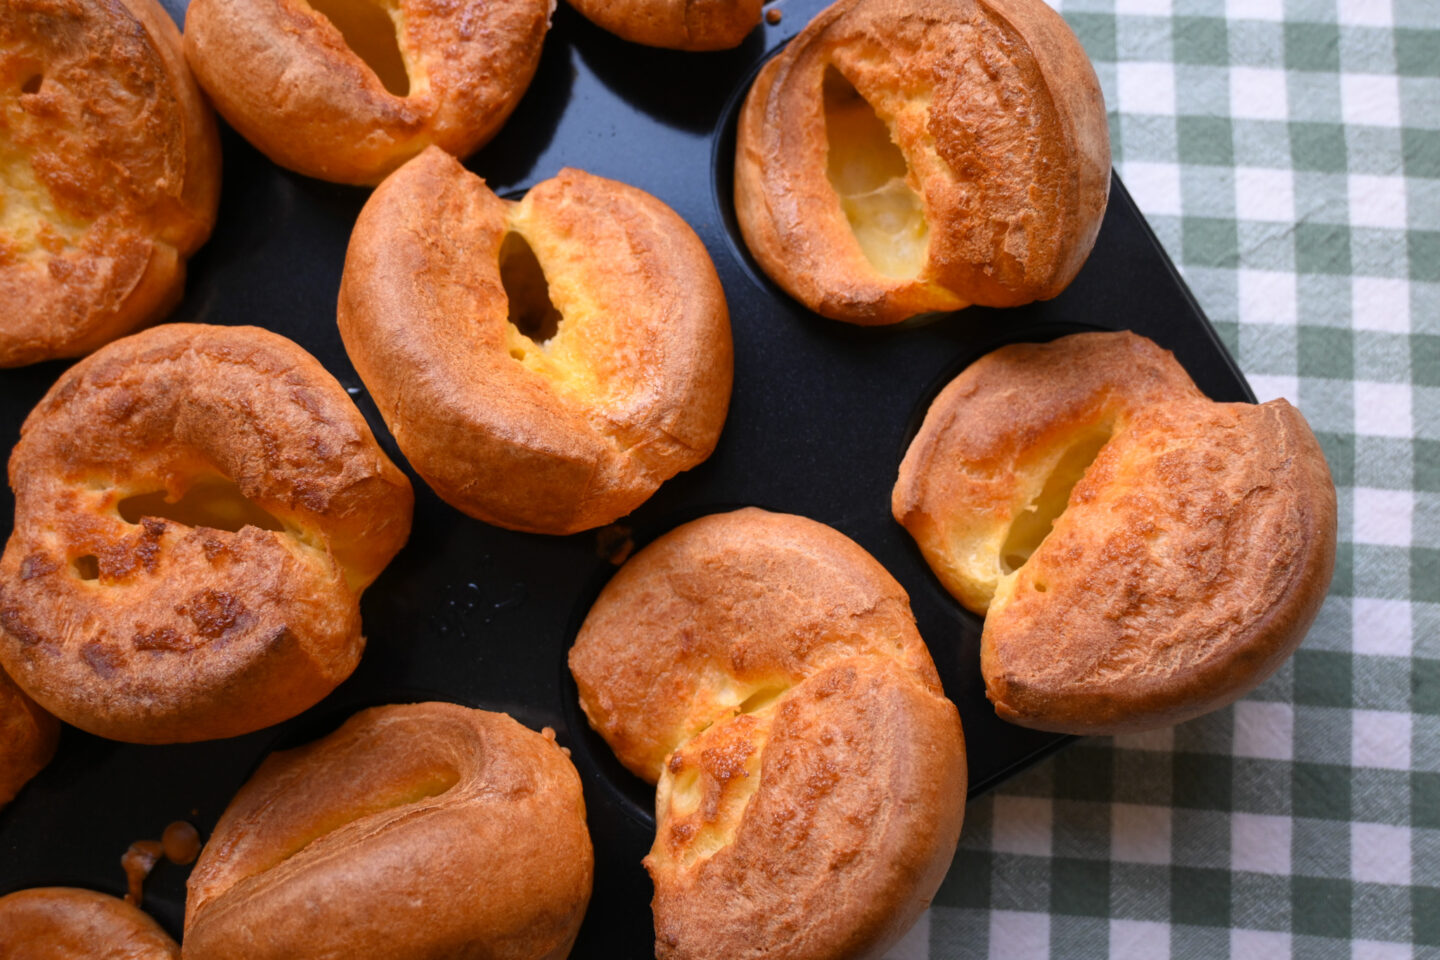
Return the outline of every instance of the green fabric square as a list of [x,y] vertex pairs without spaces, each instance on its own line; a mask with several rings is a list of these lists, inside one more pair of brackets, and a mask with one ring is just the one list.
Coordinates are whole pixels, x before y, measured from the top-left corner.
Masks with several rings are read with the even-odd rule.
[[[1293,236],[1294,225],[1289,223],[1242,220],[1237,225],[1238,244],[1243,254],[1242,268],[1284,272],[1295,272],[1295,248]],[[1309,292],[1308,284],[1299,285],[1297,306],[1301,311],[1300,316],[1310,317],[1305,310]],[[1327,305],[1327,309],[1340,309],[1339,305],[1331,307]],[[1348,316],[1348,301],[1344,306]]]
[[1237,927],[1246,929],[1288,931],[1290,927],[1290,886],[1288,877],[1244,872],[1237,872],[1232,875],[1232,923]]
[[1295,226],[1296,266],[1298,273],[1341,274],[1351,274],[1350,230],[1343,225],[1315,223],[1300,223]]
[[1333,482],[1338,486],[1355,486],[1356,435],[1326,432],[1315,434],[1319,440],[1331,472]]
[[1115,754],[1115,785],[1114,802],[1158,806],[1170,806],[1172,801],[1172,783],[1173,769],[1171,753],[1159,751],[1116,749]]
[[1373,823],[1401,826],[1411,825],[1411,799],[1410,772],[1372,768],[1358,769],[1352,782],[1352,816],[1356,822]]
[[1396,25],[1408,27],[1425,28],[1440,28],[1440,6],[1432,0],[1393,0],[1393,20]]
[[1344,173],[1347,168],[1347,149],[1343,125],[1336,123],[1292,122],[1288,125],[1293,167],[1297,170],[1336,173]]
[[1284,51],[1284,39],[1280,23],[1255,20],[1236,19],[1227,23],[1229,56],[1232,66],[1279,67],[1283,65]]
[[1239,353],[1239,323],[1234,321],[1212,321],[1212,325],[1225,348],[1233,356]]
[[1351,597],[1356,596],[1354,570],[1354,545],[1348,542],[1337,543],[1335,567],[1331,582],[1330,593],[1337,596]]
[[1112,804],[1108,802],[1073,801],[1057,799],[1052,804],[1052,824],[1054,844],[1052,851],[1053,856],[1094,860],[1108,860],[1110,855],[1110,835]]
[[1121,59],[1129,61],[1166,62],[1172,60],[1171,23],[1170,17],[1140,16],[1121,16],[1116,18],[1116,40]]
[[1323,327],[1301,326],[1298,330],[1297,353],[1300,373],[1306,376],[1348,380],[1354,378],[1354,335],[1350,329]]
[[957,851],[948,873],[935,895],[934,903],[943,906],[988,909],[991,901],[990,888],[994,855],[987,852],[961,849]]
[[1301,817],[1292,821],[1292,873],[1347,881],[1351,876],[1350,823]]
[[1351,787],[1352,768],[1345,766],[1296,762],[1291,766],[1292,780],[1292,815],[1324,819],[1350,821],[1352,808]]
[[1175,923],[1215,927],[1229,927],[1231,912],[1230,873],[1226,870],[1183,867],[1171,867],[1171,915]]
[[1440,829],[1440,773],[1428,772],[1416,772],[1411,774],[1411,804],[1410,813],[1412,826],[1420,828]]
[[1440,334],[1440,283],[1417,283],[1409,283],[1410,293],[1409,318],[1411,331],[1419,333]]
[[1277,120],[1254,120],[1237,118],[1232,121],[1236,166],[1250,166],[1287,169],[1290,165],[1292,150],[1288,123]]
[[[1355,553],[1354,580],[1354,595],[1382,599],[1405,599],[1410,592],[1410,578],[1412,573],[1411,550],[1404,547],[1363,543],[1352,545]],[[1353,523],[1345,522],[1350,511],[1347,492],[1341,491],[1341,530],[1353,529]]]
[[1440,387],[1440,336],[1429,334],[1415,334],[1410,337],[1411,374],[1413,383],[1423,386]]
[[988,907],[982,910],[936,907],[930,914],[930,941],[936,945],[944,944],[947,950],[947,956],[957,960],[990,960],[989,929],[990,915]]
[[1228,756],[1185,752],[1178,752],[1173,755],[1172,778],[1172,794],[1174,806],[1197,809],[1230,810],[1232,806],[1232,758]]
[[1261,375],[1293,375],[1299,367],[1298,339],[1300,328],[1283,324],[1251,324],[1241,324],[1239,335],[1239,346],[1237,357],[1243,369],[1252,374]]
[[1435,178],[1440,177],[1440,130],[1425,130],[1405,128],[1401,131],[1404,168],[1406,176]]
[[1185,163],[1218,165],[1229,168],[1234,166],[1234,152],[1230,119],[1222,117],[1182,116],[1176,119],[1179,155]]
[[1214,838],[1229,836],[1231,811],[1183,809],[1172,809],[1171,862],[1180,866],[1203,868],[1228,869],[1230,865],[1230,845],[1216,843]]
[[1403,166],[1402,130],[1398,128],[1346,125],[1345,130],[1349,173],[1358,174],[1393,175]]
[[1394,44],[1396,68],[1401,76],[1440,76],[1440,31],[1406,29],[1402,28],[1394,30]]
[[1416,713],[1440,715],[1440,660],[1415,658],[1412,662],[1411,673],[1411,709]]
[[1435,282],[1440,282],[1440,232],[1428,231],[1409,231],[1407,236],[1409,264],[1409,273],[1412,280]]
[[1213,65],[1229,66],[1229,55],[1226,22],[1222,17],[1199,17],[1177,16],[1173,22],[1173,57],[1176,64]]
[[1293,122],[1339,124],[1343,117],[1340,82],[1338,74],[1313,72],[1290,72],[1287,81],[1287,118]]
[[[1370,331],[1361,334],[1358,343],[1359,349],[1355,351],[1355,362],[1353,378],[1360,381],[1390,383],[1411,383],[1411,340],[1409,335]],[[1409,471],[1407,462],[1405,473],[1408,477]]]
[[1411,128],[1434,129],[1440,126],[1440,116],[1436,115],[1434,104],[1440,101],[1440,76],[1430,77],[1402,77],[1398,78],[1402,126]]
[[1187,163],[1181,166],[1181,207],[1187,216],[1202,216],[1231,219],[1236,218],[1236,187],[1234,170],[1229,166],[1194,165]]
[[1076,744],[1054,755],[1052,761],[1054,768],[1054,798],[1072,800],[1108,801],[1113,795],[1113,751],[1084,744]]
[[1350,230],[1353,273],[1361,276],[1404,277],[1407,259],[1407,231],[1395,229],[1354,227]]
[[1118,918],[1153,921],[1168,921],[1170,901],[1170,869],[1164,866],[1115,862],[1111,866],[1111,915]]
[[1291,880],[1292,890],[1293,929],[1295,933],[1341,939],[1349,939],[1351,932],[1351,883],[1347,880],[1295,876]]
[[1171,116],[1131,114],[1125,113],[1118,116],[1120,131],[1118,137],[1112,132],[1112,143],[1124,143],[1124,160],[1128,162],[1139,161],[1175,163],[1179,161],[1175,118]]
[[1114,62],[1118,59],[1116,41],[1116,22],[1114,17],[1106,14],[1075,12],[1065,14],[1065,19],[1080,40],[1086,52],[1092,61]]
[[[1410,711],[1411,689],[1414,677],[1406,659],[1397,657],[1379,656],[1357,656],[1355,674],[1355,699],[1357,709],[1392,711]],[[1437,698],[1434,712],[1440,713],[1440,674],[1432,678],[1431,694]]]
[[1358,940],[1409,942],[1411,935],[1411,925],[1409,916],[1410,896],[1408,887],[1361,882],[1354,884],[1352,891],[1352,937]]
[[1182,116],[1228,117],[1231,111],[1229,67],[1182,63],[1175,66],[1176,113]]
[[[1294,731],[1293,742],[1294,758],[1299,761],[1322,764],[1346,765],[1351,762],[1352,714],[1349,708],[1327,707],[1299,704],[1294,707]],[[1307,653],[1318,652],[1307,647]]]
[[1078,960],[1100,960],[1109,956],[1109,919],[1063,915],[1051,916],[1049,949],[1053,957],[1074,958]]
[[1049,910],[1050,894],[1050,860],[1038,857],[1003,854],[994,854],[991,871],[990,906],[995,909],[1041,912]]
[[1285,67],[1290,70],[1339,72],[1340,66],[1339,44],[1340,40],[1340,27],[1335,24],[1288,22],[1284,25]]
[[1186,217],[1183,224],[1182,257],[1187,264],[1212,267],[1235,268],[1238,264],[1238,242],[1236,224],[1233,219]]
[[1405,182],[1406,197],[1407,229],[1440,230],[1440,179],[1425,179],[1410,177]]
[[1348,73],[1396,75],[1396,47],[1393,30],[1383,27],[1346,26],[1342,31],[1340,38],[1340,54],[1341,72]]
[[1411,599],[1420,601],[1440,603],[1440,549],[1425,547],[1413,547],[1411,551]]
[[1414,489],[1423,492],[1440,492],[1440,441],[1425,439],[1417,439],[1413,442],[1414,462]]
[[1440,888],[1416,886],[1411,888],[1412,902],[1411,912],[1414,942],[1418,945],[1440,947]]
[[1050,909],[1052,913],[1080,916],[1105,917],[1109,915],[1109,861],[1056,857],[1052,862],[1051,900]]
[[1352,707],[1353,681],[1353,658],[1350,654],[1324,651],[1311,651],[1303,648],[1297,651],[1293,659],[1295,670],[1295,700],[1297,704],[1327,707],[1348,708]]

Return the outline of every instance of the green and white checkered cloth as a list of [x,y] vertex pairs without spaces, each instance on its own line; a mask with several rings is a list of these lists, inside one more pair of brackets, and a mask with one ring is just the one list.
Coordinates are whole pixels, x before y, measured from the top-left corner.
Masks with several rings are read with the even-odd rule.
[[1340,546],[1331,593],[1300,651],[1277,675],[1234,707],[1168,731],[1075,744],[971,806],[957,857],[932,909],[891,958],[1300,957],[1365,959],[1440,956],[1440,0],[1067,0],[1057,5],[1085,43],[1106,92],[1116,168],[1262,400],[1282,395],[1298,405],[1322,440],[1339,492]]

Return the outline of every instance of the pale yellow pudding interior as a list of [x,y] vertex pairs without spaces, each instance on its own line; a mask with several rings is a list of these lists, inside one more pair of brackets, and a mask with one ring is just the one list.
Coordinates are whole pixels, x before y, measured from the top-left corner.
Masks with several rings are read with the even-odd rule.
[[388,92],[401,97],[408,96],[411,80],[398,40],[400,23],[398,7],[383,0],[308,0],[309,6],[330,21],[341,33],[348,47],[372,69]]
[[928,240],[928,228],[920,195],[906,182],[909,171],[905,158],[892,139],[888,125],[835,67],[828,67],[824,82],[824,107],[828,145],[827,175],[866,259],[881,275],[904,280],[917,276],[924,264]]
[[1026,562],[1052,530],[1054,523],[1066,509],[1072,491],[1111,436],[1112,426],[1105,424],[1091,429],[1064,450],[1049,472],[1039,493],[1013,520],[1000,553],[1001,570],[1005,574],[1012,573]]
[[118,514],[128,523],[138,524],[143,517],[162,519],[189,526],[236,532],[245,526],[254,526],[264,530],[279,531],[286,529],[279,520],[242,494],[236,484],[228,479],[218,477],[199,480],[192,485],[176,500],[171,500],[164,490],[125,497],[117,505]]

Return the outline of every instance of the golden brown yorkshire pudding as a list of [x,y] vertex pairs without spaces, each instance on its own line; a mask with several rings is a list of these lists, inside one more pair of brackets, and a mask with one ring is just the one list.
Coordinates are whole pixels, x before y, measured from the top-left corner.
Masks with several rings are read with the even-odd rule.
[[0,956],[12,960],[180,960],[180,948],[150,916],[122,899],[85,889],[52,887],[21,890],[0,898]]
[[81,355],[167,313],[182,296],[186,259],[209,237],[218,204],[220,153],[214,120],[185,64],[179,31],[156,0],[7,0],[0,8],[0,279],[0,366],[16,366],[48,359]]
[[658,539],[621,568],[593,605],[568,658],[587,718],[631,771],[657,784],[657,838],[645,862],[653,883],[657,958],[730,958],[755,955],[758,944],[785,958],[877,957],[905,932],[928,904],[948,868],[960,830],[966,790],[965,750],[958,713],[943,692],[901,586],[858,545],[833,529],[807,519],[750,509],[695,520]]
[[184,955],[195,960],[281,960],[320,956],[383,960],[464,957],[559,960],[568,954],[583,917],[591,889],[593,859],[579,775],[549,730],[537,734],[506,716],[445,703],[376,707],[353,716],[338,731],[310,745],[271,755],[224,812],[188,881]]
[[690,51],[710,51],[734,48],[760,23],[763,0],[570,0],[571,6],[596,25],[628,41],[650,46]]
[[42,709],[11,681],[7,674],[0,670],[0,808],[10,802],[27,782],[49,763],[54,754],[58,740],[59,725],[55,718]]
[[68,370],[28,416],[10,462],[10,483],[16,497],[15,527],[0,562],[0,661],[20,687],[59,718],[103,737],[149,743],[193,741],[237,735],[286,719],[321,699],[353,670],[363,649],[358,599],[408,537],[412,503],[410,484],[384,455],[345,391],[309,354],[287,339],[257,328],[170,324],[114,342]]
[[638,507],[667,479],[702,462],[715,447],[728,405],[732,373],[730,327],[722,287],[701,241],[671,209],[639,189],[570,169],[536,186],[519,203],[502,200],[452,158],[432,148],[385,181],[362,210],[351,238],[339,295],[338,322],[347,352],[411,465],[447,503],[480,520],[523,531],[563,534],[604,525]]
[[1073,279],[1093,247],[1108,197],[1110,158],[1106,114],[1098,81],[1075,35],[1042,0],[840,0],[817,17],[759,73],[739,119],[735,175],[735,209],[747,245],[767,275],[810,309],[831,318],[864,325],[895,323],[921,312],[954,310],[972,303],[1000,307],[1055,297]]
[[1334,569],[1337,501],[1324,456],[1304,418],[1282,399],[1261,405],[1213,402],[1203,397],[1171,355],[1143,337],[1122,332],[1078,334],[1046,344],[1018,344],[999,349],[971,365],[938,395],[902,463],[892,502],[894,516],[913,535],[939,580],[968,608],[985,615],[981,664],[988,693],[1000,717],[1025,726],[1081,734],[1117,733],[1174,724],[1228,704],[1261,682],[1294,651],[1319,609]]
[[373,184],[431,144],[462,158],[480,147],[499,130],[527,88],[536,69],[555,0],[193,0],[186,15],[185,52],[196,75],[224,118],[275,163],[306,175],[340,183]]

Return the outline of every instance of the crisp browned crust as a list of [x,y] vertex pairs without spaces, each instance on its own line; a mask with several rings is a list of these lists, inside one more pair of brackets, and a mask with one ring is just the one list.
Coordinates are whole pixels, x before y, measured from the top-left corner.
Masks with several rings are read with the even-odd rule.
[[10,802],[27,782],[48,764],[55,751],[59,733],[59,723],[36,704],[0,669],[0,808]]
[[[1336,495],[1322,451],[1302,416],[1285,402],[1222,405],[1205,399],[1168,353],[1134,333],[1078,334],[1049,344],[1008,346],[974,363],[939,395],[902,464],[892,503],[896,518],[912,533],[938,577],[964,605],[987,614],[982,639],[982,669],[990,698],[1003,718],[1027,726],[1089,735],[1167,726],[1231,703],[1272,673],[1298,646],[1322,603],[1333,569],[1336,535]],[[1013,525],[1036,503],[1063,457],[1088,439],[1104,445],[1073,488],[1053,528],[1021,565],[1010,567],[1001,556]]]
[[[344,390],[308,353],[284,338],[258,328],[171,324],[115,342],[68,370],[27,419],[9,465],[16,498],[15,528],[0,561],[0,662],[22,688],[57,717],[96,734],[139,742],[195,741],[244,733],[292,716],[320,699],[352,671],[362,650],[358,597],[403,544],[409,533],[412,497],[408,481],[386,458]],[[172,498],[221,477],[281,523],[283,531],[245,525],[234,533],[144,516],[127,523],[117,509],[127,497],[163,490]]]
[[0,11],[0,185],[0,366],[17,366],[47,359],[81,355],[168,312],[183,294],[186,259],[204,242],[212,228],[218,203],[220,152],[214,120],[185,64],[179,31],[156,0],[9,0]]
[[[339,297],[339,326],[348,353],[409,462],[444,500],[470,515],[504,527],[543,533],[568,533],[609,523],[643,503],[664,480],[703,461],[715,447],[728,405],[732,372],[730,329],[723,291],[702,243],[673,210],[638,189],[571,169],[534,187],[520,204],[500,200],[477,178],[440,150],[428,150],[381,185],[364,208],[352,235]],[[497,259],[507,231],[523,235],[546,273],[551,299],[563,317],[554,336],[538,345],[511,324]]]
[[571,6],[598,26],[631,42],[657,47],[693,51],[711,51],[734,48],[761,22],[762,0],[570,0]]
[[366,709],[322,741],[271,755],[224,812],[188,881],[184,954],[197,960],[258,960],[321,956],[384,960],[396,957],[492,957],[510,960],[559,960],[567,955],[581,924],[591,889],[593,858],[579,776],[548,730],[542,736],[501,715],[440,702]]
[[181,949],[149,915],[121,899],[85,889],[51,887],[25,889],[0,898],[0,956],[38,960],[180,960]]
[[690,522],[659,539],[626,564],[598,597],[569,656],[586,715],[630,770],[658,784],[656,841],[645,862],[655,884],[656,954],[664,958],[783,956],[788,958],[877,957],[913,923],[941,882],[958,839],[966,790],[965,752],[958,714],[943,692],[900,585],[857,544],[821,523],[751,508]]
[[[1099,84],[1081,46],[1062,19],[1039,0],[841,0],[822,13],[761,71],[746,100],[739,123],[735,178],[736,212],[748,247],[770,277],[808,307],[828,317],[860,324],[891,324],[921,312],[958,309],[969,303],[1006,307],[1055,296],[1074,278],[1093,245],[1108,197],[1110,166],[1107,121]],[[829,154],[822,90],[830,67],[837,69],[885,122],[909,169],[905,182],[921,197],[929,241],[914,276],[885,276],[865,257],[825,171]]]
[[463,158],[488,141],[507,119],[534,76],[554,0],[401,0],[380,6],[392,12],[410,88],[404,96],[389,92],[371,67],[347,46],[339,28],[303,0],[195,0],[186,12],[185,51],[194,72],[222,115],[247,139],[276,163],[306,175],[341,183],[373,184],[431,144]]

